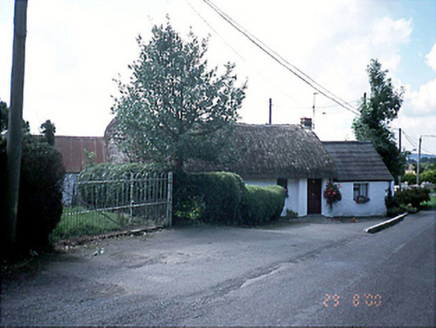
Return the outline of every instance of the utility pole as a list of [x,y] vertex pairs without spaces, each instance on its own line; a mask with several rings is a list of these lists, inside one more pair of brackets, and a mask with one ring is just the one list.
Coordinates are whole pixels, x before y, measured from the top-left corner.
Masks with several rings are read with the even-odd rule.
[[316,92],[314,92],[313,95],[313,111],[312,126],[313,131],[315,128],[315,98],[318,93]]
[[[399,128],[399,151],[400,157],[402,152],[401,150],[402,145],[401,141],[402,135],[402,130],[403,129]],[[399,188],[400,192],[402,190],[401,181],[401,174],[400,174],[398,179],[399,181]]]
[[419,184],[420,167],[421,148],[422,140],[422,134],[419,139],[418,154],[417,170],[416,183],[418,186]]
[[269,98],[269,125],[272,125],[272,98]]
[[419,139],[418,154],[417,174],[416,180],[416,184],[419,185],[420,165],[421,150],[422,138],[425,137],[431,137],[436,138],[436,135],[421,135]]
[[7,202],[6,206],[7,212],[6,244],[14,250],[16,243],[16,234],[19,188],[23,134],[22,127],[23,94],[24,88],[25,45],[27,30],[27,0],[15,0],[14,19],[13,59],[12,62],[11,85],[10,111],[9,116],[7,142]]

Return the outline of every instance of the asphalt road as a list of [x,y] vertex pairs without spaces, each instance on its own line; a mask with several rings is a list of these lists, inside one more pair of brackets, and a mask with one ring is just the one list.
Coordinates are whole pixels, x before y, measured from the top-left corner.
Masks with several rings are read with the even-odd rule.
[[327,326],[331,325],[362,326],[435,326],[435,211],[408,216],[399,224],[374,234],[365,234],[363,229],[382,221],[377,219],[361,220],[357,223],[297,223],[266,229],[248,229],[221,227],[202,227],[168,230],[139,237],[108,240],[78,248],[69,253],[46,255],[35,260],[24,268],[5,277],[2,283],[1,301],[1,325],[232,325],[284,325]]

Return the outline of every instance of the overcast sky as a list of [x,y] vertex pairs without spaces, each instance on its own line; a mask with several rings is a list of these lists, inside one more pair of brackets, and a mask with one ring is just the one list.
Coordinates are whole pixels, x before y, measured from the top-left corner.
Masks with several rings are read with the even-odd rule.
[[[226,22],[201,0],[29,0],[24,105],[24,119],[30,121],[32,132],[38,132],[41,124],[48,118],[55,123],[58,135],[101,136],[112,117],[110,111],[113,101],[111,97],[119,95],[114,79],[119,78],[127,82],[131,74],[126,66],[138,58],[139,49],[135,40],[139,33],[147,41],[153,25],[165,23],[165,15],[169,14],[173,27],[185,37],[191,25],[195,34],[204,37],[210,35],[210,43],[207,55],[211,66],[220,66],[229,61],[236,63],[236,70],[241,83],[248,79],[247,95],[240,112],[242,122],[263,124],[268,122],[268,98],[273,100],[273,123],[299,123],[300,117],[312,117],[314,90],[294,75],[276,63]],[[216,5],[257,38],[329,91],[356,107],[364,92],[370,93],[366,68],[372,58],[377,58],[392,79],[394,86],[405,88],[404,102],[399,117],[391,126],[397,135],[399,127],[404,130],[403,145],[408,151],[415,148],[420,135],[436,135],[436,0],[267,0],[212,0]],[[351,124],[355,115],[321,95],[315,95],[315,131],[321,140],[354,140]],[[9,103],[13,28],[13,0],[3,0],[0,4],[0,99]],[[436,154],[436,138],[423,137],[423,152]]]

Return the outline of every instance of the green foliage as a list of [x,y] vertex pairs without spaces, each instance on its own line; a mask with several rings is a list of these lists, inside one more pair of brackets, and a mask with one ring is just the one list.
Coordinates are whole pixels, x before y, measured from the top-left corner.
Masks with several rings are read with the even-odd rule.
[[371,89],[371,93],[368,101],[363,99],[359,109],[361,115],[353,121],[353,128],[356,139],[360,141],[371,141],[387,167],[395,179],[402,174],[405,162],[405,155],[400,152],[395,143],[394,135],[389,129],[389,125],[397,116],[403,101],[403,87],[398,92],[392,84],[391,79],[386,77],[388,70],[381,70],[381,65],[377,60],[372,59],[367,69]]
[[105,163],[100,163],[102,164],[91,165],[85,168],[78,176],[81,181],[102,181],[110,179],[126,179],[130,178],[131,174],[146,173],[152,173],[150,172],[159,173],[167,172],[169,171],[167,167],[160,165],[151,164],[135,163],[129,163],[120,165]]
[[248,225],[258,225],[267,223],[280,217],[285,201],[285,189],[280,186],[272,186],[262,187],[258,186],[248,185],[246,187],[247,192],[242,204],[242,223]]
[[[7,107],[7,103],[0,100],[0,134],[7,131],[8,129],[9,112],[10,110],[8,106]],[[24,134],[29,133],[30,133],[30,127],[29,122],[23,120],[22,122],[22,126]]]
[[55,144],[55,135],[56,129],[54,123],[53,123],[49,120],[46,121],[46,122],[41,125],[40,130],[41,128],[41,133],[43,136],[43,140],[49,144],[49,145],[54,146]]
[[[430,169],[428,169],[423,172],[421,170],[420,175],[419,183],[425,182],[429,182],[435,184],[436,184],[436,170]],[[407,181],[409,185],[413,185],[416,184],[416,174],[412,173],[408,173],[403,176],[402,177],[402,181],[405,182]]]
[[430,200],[425,203],[425,207],[427,208],[431,208],[435,209],[436,207],[436,196],[430,196]]
[[[166,172],[164,167],[152,164],[132,163],[120,165],[102,163],[95,165],[89,166],[78,175],[80,192],[80,204],[92,208],[97,208],[117,206],[123,206],[130,205],[130,200],[129,196],[132,192],[134,201],[141,201],[139,197],[144,197],[144,191],[151,199],[154,195],[154,185],[149,185],[145,186],[144,183],[137,183],[135,182],[131,185],[124,182],[126,180],[130,180],[132,177],[158,174]],[[112,182],[95,184],[94,181],[110,181]]]
[[236,174],[227,172],[199,173],[189,174],[182,171],[175,173],[174,186],[174,211],[176,220],[183,218],[196,219],[208,223],[214,223],[232,225],[254,225],[263,224],[280,217],[285,201],[285,191],[283,187],[277,186],[260,187],[258,186],[245,185],[241,177]]
[[141,51],[139,60],[128,66],[133,71],[129,85],[119,82],[120,98],[116,99],[112,111],[116,116],[117,127],[121,134],[120,147],[135,161],[149,161],[169,163],[176,168],[182,168],[185,161],[189,159],[200,159],[208,161],[220,161],[220,155],[225,154],[231,143],[230,138],[233,124],[238,118],[237,112],[245,96],[246,85],[236,86],[237,77],[233,72],[235,65],[228,63],[223,74],[219,76],[217,67],[208,71],[207,62],[204,58],[208,45],[208,39],[200,40],[191,31],[186,41],[172,28],[168,19],[166,26],[154,26],[152,30],[153,37],[147,45],[139,36],[137,40]]
[[[20,249],[34,249],[49,246],[49,235],[59,221],[62,213],[62,186],[64,175],[64,168],[61,154],[53,147],[46,143],[41,143],[33,138],[27,137],[23,145],[20,181],[19,202],[17,216],[17,244]],[[2,138],[0,145],[0,168],[2,176],[0,181],[1,185],[1,190],[6,190],[6,163],[7,159],[6,148],[6,138]],[[5,207],[5,193],[2,193],[1,200],[2,211]]]
[[86,161],[85,169],[86,168],[97,165],[96,164],[96,156],[95,152],[89,151],[86,149],[83,150],[83,151]]
[[416,174],[412,173],[406,173],[401,177],[402,181],[402,182],[406,182],[409,184],[407,185],[412,185],[416,184]]
[[[120,218],[124,217],[118,213],[104,212],[105,216],[101,215],[97,215],[93,212],[86,211],[86,208],[65,208],[62,214],[61,220],[53,231],[53,237],[55,240],[75,237],[80,237],[88,235],[95,235],[120,230],[120,226],[122,226],[124,222],[120,222]],[[112,220],[107,220],[107,216]],[[119,221],[119,224],[115,223]]]
[[397,199],[398,203],[404,206],[410,205],[415,208],[419,209],[423,208],[422,203],[430,201],[430,190],[425,188],[413,188],[411,189],[397,190],[395,193],[395,198]]
[[[245,193],[245,186],[243,180],[237,174],[226,172],[198,173],[189,174],[180,171],[175,174],[174,187],[174,207],[176,219],[184,216],[202,220],[204,222],[211,223],[230,224],[228,225],[239,224],[241,217],[240,209]],[[191,211],[197,211],[196,215],[190,215]]]
[[436,170],[427,170],[420,174],[420,183],[423,182],[430,182],[434,184],[436,184]]
[[8,115],[9,109],[8,111],[7,103],[0,100],[0,133],[2,133],[7,130],[8,126]]

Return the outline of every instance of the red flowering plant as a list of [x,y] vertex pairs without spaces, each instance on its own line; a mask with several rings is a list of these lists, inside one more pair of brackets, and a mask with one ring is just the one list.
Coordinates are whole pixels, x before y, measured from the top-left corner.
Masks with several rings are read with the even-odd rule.
[[331,209],[334,203],[339,201],[343,198],[342,197],[340,190],[339,192],[340,184],[337,185],[330,181],[326,184],[326,186],[323,195]]

